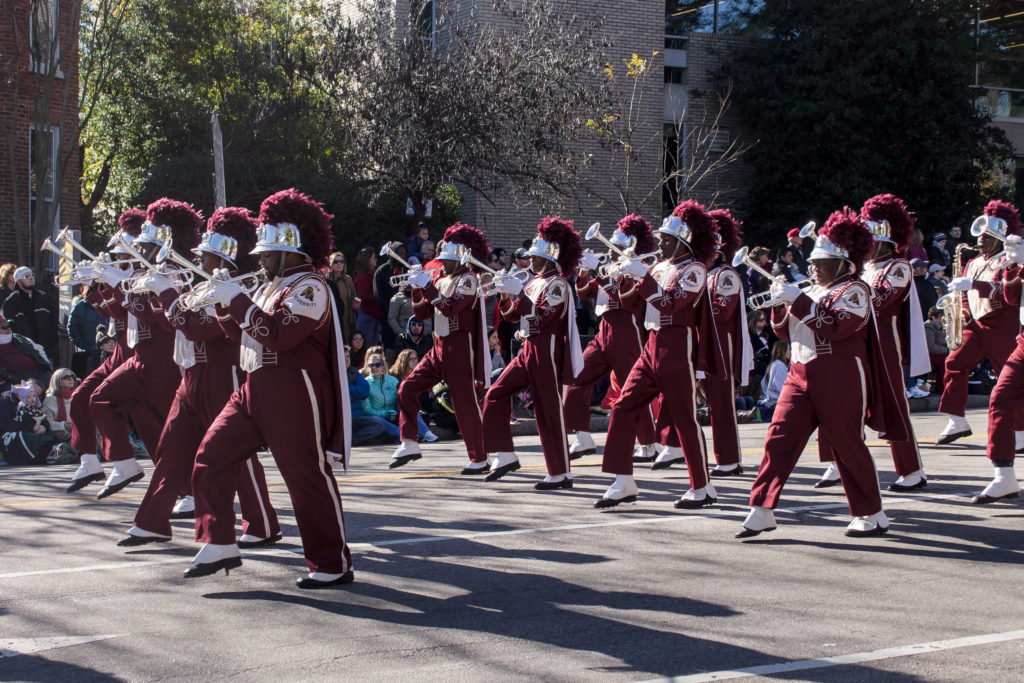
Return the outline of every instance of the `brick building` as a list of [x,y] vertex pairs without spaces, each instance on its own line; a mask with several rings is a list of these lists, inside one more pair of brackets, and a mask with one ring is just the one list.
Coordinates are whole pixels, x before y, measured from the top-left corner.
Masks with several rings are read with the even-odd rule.
[[80,163],[77,138],[78,106],[78,24],[80,3],[73,0],[5,0],[0,11],[0,184],[0,263],[10,262],[49,267],[54,264],[39,254],[39,244],[65,225],[77,230],[79,223],[79,177]]

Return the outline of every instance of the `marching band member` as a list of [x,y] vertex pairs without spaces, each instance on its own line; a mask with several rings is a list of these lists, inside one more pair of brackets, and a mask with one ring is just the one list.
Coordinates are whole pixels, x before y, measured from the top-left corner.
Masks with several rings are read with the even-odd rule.
[[894,405],[896,391],[902,392],[902,381],[895,387],[880,362],[873,366],[870,359],[877,358],[879,342],[872,321],[870,286],[857,277],[865,259],[873,251],[872,235],[857,213],[848,209],[833,213],[819,233],[809,260],[814,263],[816,284],[805,291],[792,284],[774,283],[771,294],[774,301],[786,304],[773,307],[772,324],[781,339],[791,341],[792,365],[780,395],[765,442],[765,454],[750,495],[751,509],[737,538],[747,538],[776,528],[773,512],[786,482],[815,427],[827,432],[836,449],[835,457],[854,519],[845,531],[848,536],[869,536],[885,533],[890,525],[883,511],[875,466],[863,436],[865,421],[889,440],[906,440],[906,430]]
[[487,452],[496,454],[485,481],[494,481],[521,467],[514,450],[509,420],[511,397],[518,391],[529,386],[533,399],[538,430],[549,476],[534,485],[537,490],[572,489],[566,429],[562,407],[562,388],[577,376],[582,367],[583,357],[575,321],[575,305],[567,276],[576,270],[581,253],[580,236],[568,222],[556,217],[545,217],[538,226],[538,233],[527,253],[532,257],[531,270],[537,275],[525,285],[514,277],[498,277],[495,282],[501,292],[500,311],[505,320],[520,322],[520,334],[524,337],[522,349],[485,395],[483,410],[484,441]]
[[[930,372],[930,362],[924,337],[923,321],[909,262],[899,254],[905,253],[913,234],[914,221],[902,200],[892,194],[882,194],[869,199],[861,210],[861,217],[871,232],[874,243],[874,253],[864,265],[860,278],[872,288],[872,305],[882,352],[881,362],[893,385],[902,381],[904,364],[908,367],[911,378]],[[898,480],[887,487],[893,491],[906,492],[924,488],[927,484],[921,456],[911,424],[906,394],[901,392],[897,398],[898,419],[906,424],[909,440],[889,442]],[[834,447],[824,430],[819,429],[819,452],[821,461],[831,463],[816,487],[823,488],[840,483],[839,471],[835,464]]]
[[429,271],[419,269],[409,273],[408,282],[413,289],[413,311],[418,319],[425,320],[433,316],[434,344],[398,389],[402,443],[395,452],[389,467],[394,469],[422,456],[417,440],[417,415],[420,408],[419,396],[440,381],[447,383],[454,405],[456,421],[465,443],[470,462],[462,471],[463,475],[483,474],[490,471],[483,438],[482,416],[476,394],[475,381],[490,387],[491,366],[479,281],[468,265],[460,262],[467,249],[479,262],[486,262],[491,247],[483,234],[473,226],[457,222],[447,229],[435,258],[443,264],[444,275],[431,284]]
[[639,491],[633,477],[632,447],[637,424],[652,399],[661,394],[661,407],[681,443],[692,487],[674,504],[681,509],[699,508],[716,502],[716,494],[708,478],[706,448],[696,409],[696,371],[715,377],[725,370],[706,287],[707,273],[705,263],[713,257],[718,241],[714,222],[697,202],[690,200],[679,205],[658,230],[662,259],[649,273],[645,265],[637,259],[626,260],[619,269],[625,277],[619,293],[627,307],[639,298],[646,302],[645,325],[650,332],[641,355],[625,380],[620,397],[613,407],[603,458],[603,471],[616,475],[614,481],[594,507],[605,508],[635,500]]
[[[167,327],[158,303],[149,292],[125,292],[118,286],[113,288],[115,299],[108,307],[115,312],[119,307],[127,313],[127,342],[135,354],[108,376],[92,395],[90,407],[94,422],[109,443],[106,459],[114,463],[113,471],[97,497],[101,499],[119,491],[129,484],[143,477],[142,467],[135,460],[129,439],[129,426],[126,418],[130,417],[151,458],[156,458],[159,437],[182,375],[173,360],[174,334]],[[150,263],[165,241],[172,239],[175,250],[187,252],[198,244],[201,216],[188,204],[164,198],[148,205],[146,222],[132,244]],[[107,267],[102,272],[107,284],[118,284],[125,276],[124,272]]]
[[[126,324],[127,314],[121,306],[110,308],[114,301],[113,292],[105,285],[98,283],[89,288],[86,298],[102,315],[110,320],[109,324],[116,337],[114,353],[83,380],[72,395],[69,413],[72,424],[71,446],[81,454],[80,465],[65,492],[70,493],[81,489],[93,482],[107,479],[98,455],[97,430],[89,408],[90,399],[99,385],[133,353],[126,340]],[[140,209],[127,209],[118,218],[119,227],[126,239],[133,239],[139,235],[146,218],[146,212]],[[118,244],[110,252],[116,260],[127,261],[129,254]],[[105,453],[110,448],[103,439]]]
[[[129,547],[170,540],[172,531],[169,519],[194,515],[194,505],[174,505],[179,490],[188,488],[198,448],[208,428],[244,379],[237,366],[240,348],[239,339],[229,339],[220,326],[212,306],[195,310],[184,309],[179,291],[170,277],[149,273],[139,283],[157,293],[169,324],[175,329],[174,359],[182,370],[182,380],[175,395],[154,459],[156,464],[147,492],[137,512],[130,533],[117,544]],[[207,231],[193,253],[202,258],[202,270],[211,274],[220,267],[230,269],[232,276],[255,272],[258,260],[250,254],[256,243],[256,223],[247,208],[220,208],[209,218]],[[254,547],[271,544],[281,539],[280,527],[269,497],[264,471],[254,451],[241,465],[238,492],[243,521],[240,547]]]
[[[610,371],[614,372],[617,381],[624,382],[643,347],[645,337],[642,316],[642,302],[636,300],[632,309],[623,307],[619,294],[620,280],[614,277],[594,275],[599,266],[598,257],[590,250],[583,254],[576,286],[577,295],[582,299],[596,299],[596,313],[600,318],[599,331],[583,352],[583,368],[565,394],[564,411],[567,429],[578,432],[569,450],[570,460],[596,453],[596,445],[590,433],[590,400],[593,384]],[[631,214],[620,220],[609,241],[623,251],[631,249],[633,254],[646,254],[654,251],[656,244],[650,223],[639,214]],[[646,415],[641,416],[637,428],[638,445],[634,455],[638,460],[653,459],[657,443],[653,415],[649,408]],[[609,254],[610,264],[618,259],[618,253],[610,249]]]
[[[963,437],[971,435],[972,431],[964,416],[967,398],[969,373],[987,357],[998,375],[1015,346],[1015,339],[1019,329],[1018,306],[1010,303],[1004,298],[1005,260],[1001,258],[1002,242],[987,230],[978,239],[980,254],[968,262],[961,277],[953,278],[951,291],[967,293],[963,307],[964,323],[961,345],[951,351],[946,360],[944,386],[938,412],[947,414],[949,419],[936,444],[947,444]],[[1022,234],[1019,212],[1012,204],[994,199],[984,208],[984,216],[1005,220],[1005,236]]]
[[255,252],[270,280],[249,297],[235,281],[210,280],[209,300],[219,305],[225,329],[241,328],[241,369],[249,374],[245,383],[234,393],[214,421],[200,445],[192,480],[196,504],[196,539],[204,543],[184,576],[199,577],[242,565],[235,537],[233,502],[242,465],[263,444],[269,447],[289,491],[309,573],[296,582],[299,588],[319,588],[352,582],[351,554],[346,540],[341,498],[332,470],[332,459],[346,466],[351,440],[350,409],[340,320],[329,285],[316,271],[324,267],[331,249],[330,217],[319,203],[293,189],[277,192],[262,202]]

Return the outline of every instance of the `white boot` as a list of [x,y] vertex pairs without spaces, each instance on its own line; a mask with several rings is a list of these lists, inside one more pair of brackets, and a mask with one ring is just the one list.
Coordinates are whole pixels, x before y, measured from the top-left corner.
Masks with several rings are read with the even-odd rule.
[[845,535],[853,537],[863,537],[879,535],[886,533],[889,527],[889,521],[884,512],[880,511],[872,515],[855,517],[848,526]]
[[658,444],[652,444],[640,444],[636,446],[633,455],[633,462],[650,462],[656,459],[658,452]]
[[66,492],[69,493],[79,490],[90,483],[101,480],[105,478],[105,473],[103,467],[96,454],[83,453],[80,458],[80,465],[77,469],[73,477],[72,483],[67,487]]
[[596,444],[593,439],[591,433],[581,431],[576,434],[575,439],[569,448],[569,456],[570,460],[574,460],[596,453]]
[[710,474],[711,477],[726,477],[737,476],[743,473],[742,463],[735,463],[728,465],[717,465],[711,469]]
[[480,462],[471,462],[462,469],[461,474],[463,475],[475,475],[484,474],[490,471],[490,463],[485,460]]
[[506,474],[521,468],[518,458],[514,452],[498,452],[495,457],[491,462],[491,472],[485,477],[485,481],[489,482],[498,480]]
[[755,536],[763,532],[773,531],[777,528],[776,522],[772,508],[757,506],[752,506],[743,524],[743,530],[735,535],[736,538],[746,538]]
[[180,519],[193,518],[195,515],[195,500],[193,496],[188,495],[178,500],[171,513],[171,519]]
[[143,469],[134,458],[130,459],[113,462],[113,471],[110,475],[105,483],[104,487],[97,496],[97,499],[102,499],[120,491],[128,485],[143,478]]
[[714,488],[709,482],[705,487],[698,489],[689,489],[673,506],[678,509],[697,509],[711,505],[717,502],[717,494]]
[[951,443],[957,439],[973,434],[970,426],[965,417],[950,415],[947,423],[936,442],[937,446]]
[[652,465],[652,470],[665,469],[678,462],[685,462],[685,458],[681,447],[672,447],[666,446],[657,457]]
[[906,476],[900,476],[894,483],[889,485],[888,490],[893,491],[900,491],[905,492],[925,488],[927,485],[927,480],[923,469],[920,469]]
[[1015,476],[1014,467],[995,467],[993,479],[980,494],[971,499],[973,504],[987,504],[1003,499],[1010,499],[1020,497],[1020,486]]
[[543,481],[535,484],[535,490],[541,490],[571,489],[573,487],[572,474],[570,473],[555,475],[547,475]]
[[213,574],[223,568],[227,576],[230,569],[242,566],[238,544],[219,544],[205,543],[193,559],[193,566],[186,570],[184,574],[185,578],[193,578]]
[[421,458],[421,451],[419,445],[415,440],[405,439],[395,451],[389,464],[389,469],[399,468],[411,461],[417,460]]
[[599,509],[613,507],[622,503],[635,502],[638,492],[638,488],[632,475],[616,475],[613,482],[603,495],[601,499],[595,502],[594,507]]
[[835,462],[831,462],[819,481],[815,483],[814,488],[826,488],[838,485],[841,481],[839,470]]

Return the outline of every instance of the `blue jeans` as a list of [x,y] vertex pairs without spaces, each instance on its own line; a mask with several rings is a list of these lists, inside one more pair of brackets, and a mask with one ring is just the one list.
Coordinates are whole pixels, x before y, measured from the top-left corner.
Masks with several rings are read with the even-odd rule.
[[365,342],[365,348],[381,344],[381,321],[363,312],[363,309],[357,310],[356,330],[360,332],[364,336]]
[[[365,425],[373,424],[378,431],[374,435],[368,438],[374,438],[382,433],[398,442],[401,439],[399,426],[379,416],[361,416],[354,419],[353,424],[353,444],[356,444],[356,438],[355,431],[361,423],[360,421],[365,421]],[[418,431],[418,436],[422,437],[425,434],[430,431],[428,426],[421,414],[417,413]]]
[[361,445],[377,438],[384,433],[385,429],[381,422],[387,422],[380,418],[362,415],[364,416],[354,416],[352,428],[352,445],[355,446]]

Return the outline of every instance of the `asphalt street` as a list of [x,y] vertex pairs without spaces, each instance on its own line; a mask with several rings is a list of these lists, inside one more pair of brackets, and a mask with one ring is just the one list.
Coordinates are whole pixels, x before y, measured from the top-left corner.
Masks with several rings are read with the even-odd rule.
[[[985,411],[968,413],[975,435],[948,447],[933,446],[945,419],[934,413],[913,415],[930,484],[920,493],[883,495],[892,526],[886,537],[851,539],[842,534],[850,518],[841,489],[812,489],[822,470],[813,441],[805,452],[777,511],[778,530],[744,542],[736,540],[767,425],[741,425],[746,475],[717,482],[719,504],[698,512],[675,511],[671,503],[687,489],[685,469],[638,470],[639,502],[600,512],[592,507],[610,481],[594,456],[574,463],[577,477],[571,491],[536,492],[531,485],[545,474],[537,437],[516,439],[524,469],[492,484],[457,475],[466,458],[458,441],[430,444],[422,460],[389,472],[389,447],[356,448],[349,474],[339,474],[357,581],[343,588],[301,592],[293,583],[305,570],[287,492],[270,456],[263,457],[286,539],[271,549],[243,552],[244,566],[225,575],[185,581],[181,575],[196,550],[190,521],[176,522],[173,542],[124,552],[114,544],[126,532],[145,487],[140,483],[105,501],[94,500],[98,485],[70,495],[63,493],[74,467],[0,470],[0,680],[52,681],[335,680],[439,681],[718,680],[764,675],[774,680],[1007,681],[1024,679],[1024,503],[1020,499],[981,507],[968,504],[992,476],[985,448]],[[895,479],[887,446],[868,435],[884,486]]]

